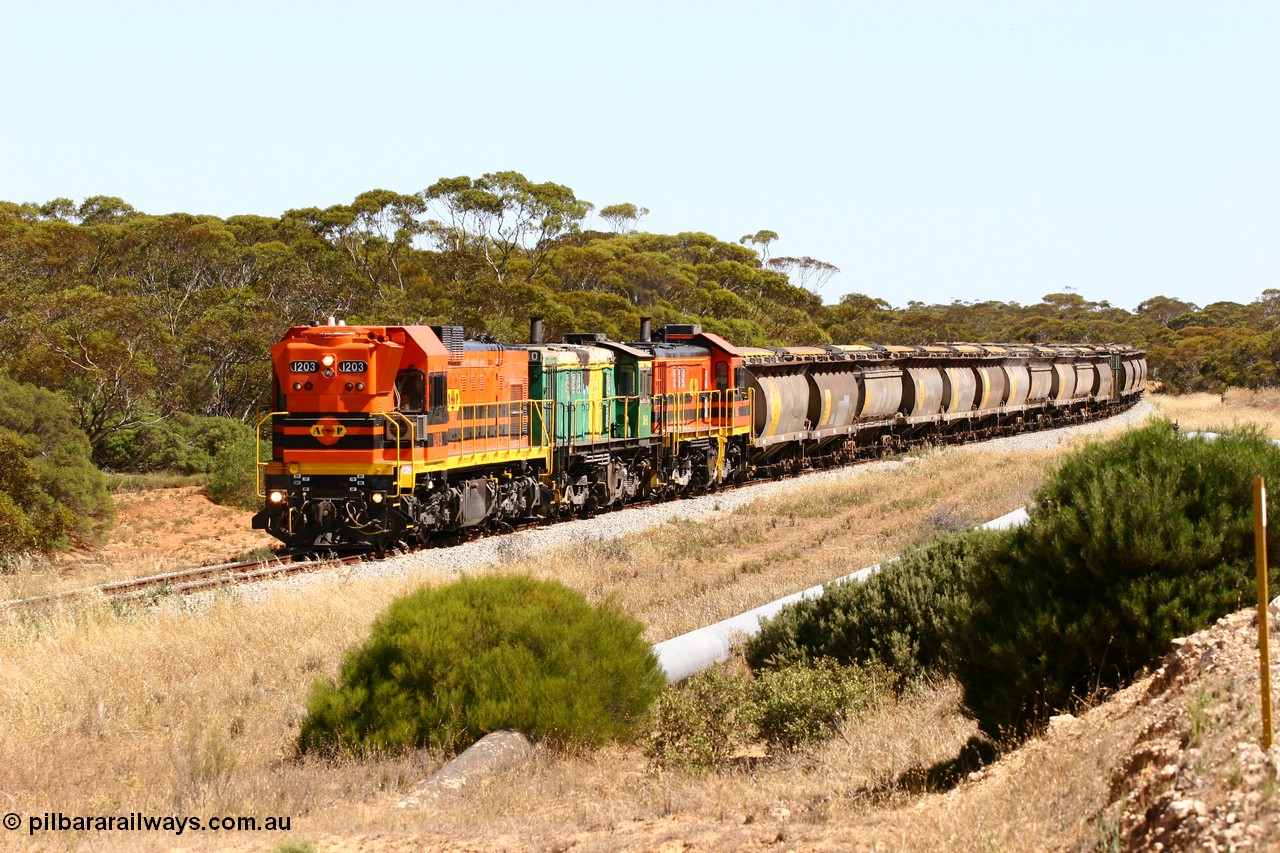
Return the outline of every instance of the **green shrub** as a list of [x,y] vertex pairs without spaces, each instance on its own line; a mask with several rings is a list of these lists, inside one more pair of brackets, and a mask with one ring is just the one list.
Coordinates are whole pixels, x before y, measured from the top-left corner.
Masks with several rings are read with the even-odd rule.
[[771,745],[791,750],[828,736],[849,716],[859,714],[876,704],[880,690],[890,682],[886,670],[877,666],[866,668],[842,666],[827,658],[813,662],[792,662],[750,678],[715,666],[664,692],[655,705],[645,746],[646,754],[658,765],[689,770],[707,770],[722,765],[735,751],[760,739]]
[[[1254,600],[1252,477],[1261,475],[1280,488],[1280,450],[1254,431],[1210,441],[1177,436],[1165,420],[1103,444],[1093,445],[1069,457],[1036,496],[1029,525],[1010,531],[969,578],[970,613],[953,638],[955,672],[963,685],[965,701],[985,732],[994,736],[1026,733],[1054,712],[1126,682],[1132,673],[1165,652],[1171,639],[1205,627],[1219,617]],[[1273,518],[1278,504],[1272,499],[1269,508]]]
[[754,739],[755,731],[751,723],[747,706],[748,693],[745,680],[739,675],[729,673],[718,666],[696,674],[680,685],[663,691],[655,704],[649,732],[645,742],[645,753],[658,765],[689,770],[711,769],[722,763],[736,750]]
[[66,402],[57,394],[0,376],[0,430],[11,438],[0,449],[0,473],[6,479],[0,490],[7,498],[0,510],[0,526],[15,525],[4,537],[8,546],[19,551],[33,550],[48,551],[64,548],[72,541],[95,542],[99,526],[109,521],[115,510],[103,476],[91,463],[89,441],[77,425]]
[[993,546],[997,534],[985,531],[946,535],[924,547],[908,550],[899,559],[885,563],[881,571],[863,582],[847,581],[829,584],[821,597],[797,602],[764,623],[760,634],[748,641],[745,650],[748,663],[757,670],[793,662],[830,658],[843,663],[883,663],[900,686],[929,672],[948,671],[947,642],[969,607],[964,585],[967,573]]
[[217,453],[212,460],[206,492],[215,503],[247,509],[255,509],[261,507],[261,500],[257,494],[256,467],[257,448],[252,430],[246,428],[247,432],[237,437],[234,441]]
[[341,748],[352,752],[429,746],[450,750],[463,748],[488,732],[509,728],[561,745],[592,744],[628,736],[664,685],[664,677],[650,649],[641,639],[642,625],[610,605],[590,606],[581,594],[558,583],[517,576],[491,576],[424,589],[393,602],[375,622],[368,640],[345,655],[336,684],[322,679],[314,685],[298,742],[301,750]]
[[51,551],[63,541],[67,532],[75,528],[75,515],[40,488],[40,477],[30,459],[33,452],[31,444],[13,432],[0,428],[0,554],[8,555]]
[[760,737],[772,744],[792,749],[828,736],[851,714],[859,713],[875,704],[880,689],[889,683],[888,673],[881,667],[874,665],[868,668],[841,666],[829,657],[810,663],[801,663],[762,672],[750,684],[750,717]]
[[[747,660],[755,669],[830,656],[844,662],[882,661],[900,683],[928,672],[951,673],[962,682],[966,704],[988,736],[1022,736],[1051,714],[1126,682],[1132,673],[1166,651],[1170,639],[1202,628],[1253,598],[1252,477],[1262,475],[1280,492],[1280,450],[1254,431],[1210,441],[1178,436],[1166,420],[1147,427],[1070,455],[1036,496],[1029,525],[1000,533],[976,531],[945,537],[924,548],[908,552],[863,584],[835,584],[821,597],[783,610],[746,648]],[[1280,536],[1268,543],[1274,553]]]

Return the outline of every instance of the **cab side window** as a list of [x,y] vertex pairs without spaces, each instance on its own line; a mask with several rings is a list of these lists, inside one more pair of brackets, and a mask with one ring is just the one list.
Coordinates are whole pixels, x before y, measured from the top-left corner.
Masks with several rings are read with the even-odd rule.
[[716,389],[722,391],[728,390],[728,382],[729,366],[727,362],[720,361],[715,364],[715,375]]
[[426,385],[424,373],[419,370],[404,370],[397,374],[395,385],[396,389],[397,407],[401,412],[412,413],[423,413],[426,408]]

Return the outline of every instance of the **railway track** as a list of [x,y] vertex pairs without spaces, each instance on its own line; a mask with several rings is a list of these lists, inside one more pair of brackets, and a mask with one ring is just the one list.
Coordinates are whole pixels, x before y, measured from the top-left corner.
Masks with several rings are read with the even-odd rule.
[[[120,602],[140,601],[152,596],[171,595],[187,595],[284,578],[404,553],[398,550],[385,554],[365,553],[316,557],[300,554],[280,554],[273,561],[257,560],[218,564],[111,582],[40,596],[0,601],[0,612],[16,612],[100,597]],[[490,536],[498,536],[542,526],[562,520],[573,520],[583,516],[574,515],[560,518],[530,520],[514,524],[504,524],[492,529],[477,528],[441,535],[424,547],[447,547]],[[830,469],[817,467],[720,486],[719,491],[729,491],[775,480],[799,477]],[[645,507],[679,498],[663,497],[600,510],[600,512],[613,512]],[[876,460],[879,456],[860,459],[850,464],[860,464]],[[1132,406],[1111,410],[1103,420]],[[962,444],[969,442],[962,438],[947,443]],[[999,436],[968,439],[979,442]],[[1072,424],[1055,424],[1048,429],[1065,427]],[[1034,426],[1021,432],[1040,431]],[[917,448],[905,447],[899,451]]]
[[111,582],[44,595],[0,602],[0,608],[18,611],[102,597],[114,601],[136,601],[159,595],[187,595],[240,585],[262,582],[360,562],[366,559],[365,555],[334,556],[316,559],[296,559],[289,555],[281,555],[273,561],[257,560],[218,564]]

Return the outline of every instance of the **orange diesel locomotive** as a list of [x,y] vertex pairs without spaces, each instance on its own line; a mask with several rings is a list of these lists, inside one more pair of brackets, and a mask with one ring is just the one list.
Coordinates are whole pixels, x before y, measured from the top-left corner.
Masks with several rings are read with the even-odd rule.
[[737,347],[695,325],[668,325],[655,336],[644,321],[639,341],[618,344],[598,334],[569,335],[563,343],[545,343],[536,319],[527,345],[502,344],[489,338],[466,339],[458,326],[347,326],[331,319],[328,324],[292,328],[272,350],[276,408],[258,423],[270,423],[271,457],[258,462],[260,492],[266,499],[253,524],[298,549],[383,548],[522,520],[593,512],[635,500],[709,491],[725,483],[831,465],[915,443],[979,438],[1092,417],[1135,402],[1147,377],[1144,353],[1124,345],[943,344],[932,346]]
[[327,326],[293,327],[272,349],[276,410],[270,414],[272,444],[271,461],[260,465],[267,504],[253,522],[290,545],[386,545],[405,540],[425,541],[433,531],[466,528],[499,519],[531,516],[552,497],[539,478],[547,472],[549,447],[531,436],[536,403],[528,398],[528,351],[487,340],[464,340],[461,327],[434,326],[351,327],[332,321]]

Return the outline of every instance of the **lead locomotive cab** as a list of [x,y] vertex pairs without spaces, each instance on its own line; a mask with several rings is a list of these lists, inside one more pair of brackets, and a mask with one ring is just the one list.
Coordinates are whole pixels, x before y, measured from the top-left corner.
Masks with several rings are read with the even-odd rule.
[[537,514],[548,501],[549,492],[540,481],[547,469],[547,449],[532,442],[535,401],[529,400],[527,353],[489,340],[464,340],[461,327],[348,327],[332,321],[326,326],[294,327],[271,351],[280,408],[262,418],[271,424],[271,459],[259,462],[260,492],[266,499],[253,524],[294,547],[381,549],[403,542],[424,542],[435,533],[494,524]]

